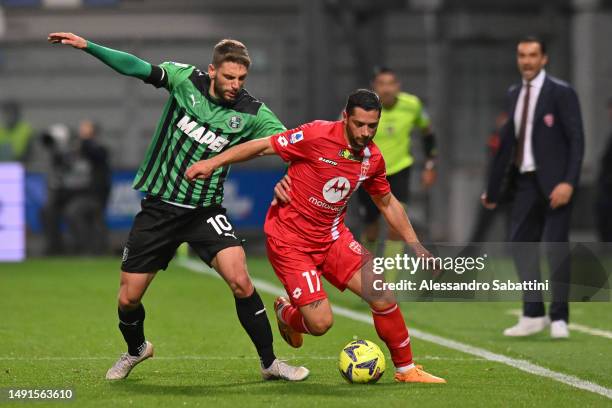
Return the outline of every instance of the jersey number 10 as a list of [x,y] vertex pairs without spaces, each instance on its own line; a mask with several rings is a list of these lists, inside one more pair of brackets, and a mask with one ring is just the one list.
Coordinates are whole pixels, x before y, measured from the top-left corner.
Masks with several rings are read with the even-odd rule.
[[206,222],[212,225],[218,235],[222,235],[224,231],[228,232],[232,230],[232,227],[225,215],[221,214],[211,217],[206,220]]

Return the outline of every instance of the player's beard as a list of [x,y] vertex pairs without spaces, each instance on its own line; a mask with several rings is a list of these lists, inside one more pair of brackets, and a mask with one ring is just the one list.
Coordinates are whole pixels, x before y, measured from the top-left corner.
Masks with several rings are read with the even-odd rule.
[[363,145],[360,145],[357,140],[351,132],[347,128],[347,134],[349,142],[350,145],[352,149],[356,151],[360,151],[363,150],[372,139],[372,138],[363,139],[364,141]]
[[[230,104],[234,102],[235,102],[236,98],[230,99],[229,99],[225,97],[225,93],[226,91],[220,86],[218,82],[213,80],[213,87],[216,97],[224,104]],[[238,95],[239,91],[236,91],[236,96]]]

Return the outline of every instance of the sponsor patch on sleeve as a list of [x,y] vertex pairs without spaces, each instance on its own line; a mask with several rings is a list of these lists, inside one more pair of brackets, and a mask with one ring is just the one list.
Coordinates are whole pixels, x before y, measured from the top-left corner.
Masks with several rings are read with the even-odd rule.
[[288,142],[284,135],[282,135],[277,138],[277,140],[278,144],[282,147],[286,147],[288,144]]
[[302,131],[301,131],[291,134],[290,139],[290,143],[293,144],[300,142],[302,139],[303,141],[304,136]]

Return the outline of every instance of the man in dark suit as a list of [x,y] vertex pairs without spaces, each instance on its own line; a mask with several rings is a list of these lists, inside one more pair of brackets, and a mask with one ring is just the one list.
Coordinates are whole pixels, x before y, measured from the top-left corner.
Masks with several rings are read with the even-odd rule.
[[583,125],[578,99],[575,91],[566,83],[547,75],[544,68],[548,61],[545,45],[539,38],[527,37],[519,41],[517,48],[517,65],[522,77],[522,83],[509,88],[508,96],[510,117],[501,132],[501,146],[492,166],[486,192],[480,198],[485,208],[492,209],[507,195],[508,186],[513,185],[514,193],[510,233],[516,267],[521,281],[540,280],[538,246],[527,243],[543,241],[547,243],[547,253],[551,272],[550,287],[552,291],[552,303],[547,318],[541,291],[523,291],[523,313],[516,325],[504,331],[504,335],[516,337],[532,335],[543,330],[550,324],[552,338],[567,338],[569,334],[568,324],[569,310],[567,301],[569,293],[570,271],[568,236],[573,194],[578,184],[584,149]]
[[[600,240],[603,242],[612,242],[612,130],[608,137],[607,143],[600,160],[599,174],[597,179],[596,218],[596,223]],[[612,97],[608,99],[607,109],[608,107],[608,117],[612,125]]]

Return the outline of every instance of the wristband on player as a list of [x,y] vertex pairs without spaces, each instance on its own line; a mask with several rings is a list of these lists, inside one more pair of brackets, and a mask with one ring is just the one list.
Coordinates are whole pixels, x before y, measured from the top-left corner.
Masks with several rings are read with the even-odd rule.
[[423,145],[425,156],[428,159],[432,159],[436,157],[437,155],[436,142],[436,138],[433,132],[423,135]]

